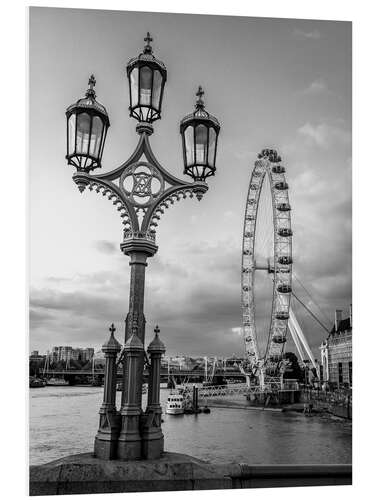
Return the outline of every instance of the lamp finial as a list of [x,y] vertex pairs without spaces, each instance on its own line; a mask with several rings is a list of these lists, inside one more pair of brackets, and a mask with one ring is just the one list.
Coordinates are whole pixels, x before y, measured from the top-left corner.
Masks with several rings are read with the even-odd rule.
[[89,97],[96,98],[96,94],[94,88],[94,87],[96,84],[96,80],[94,75],[92,73],[91,75],[88,82],[89,88],[87,89],[86,96]]
[[150,44],[153,40],[153,39],[148,31],[147,34],[144,40],[146,43],[146,44],[144,48],[144,53],[148,53],[151,54],[152,52],[152,48]]
[[199,85],[198,90],[196,93],[197,98],[196,103],[196,107],[201,109],[204,108],[204,103],[203,98],[204,92],[202,88],[203,87]]

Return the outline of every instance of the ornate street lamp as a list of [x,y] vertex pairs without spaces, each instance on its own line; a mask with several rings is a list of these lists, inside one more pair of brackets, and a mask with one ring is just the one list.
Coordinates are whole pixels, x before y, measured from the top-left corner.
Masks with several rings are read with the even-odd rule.
[[74,104],[69,107],[66,112],[67,120],[67,156],[68,164],[75,166],[78,171],[83,171],[88,172],[96,168],[101,167],[101,162],[107,131],[110,124],[107,112],[104,106],[97,101],[94,89],[96,82],[92,74],[89,80],[89,87],[84,98],[80,99]]
[[[131,59],[127,66],[130,94],[130,116],[137,119],[138,144],[129,159],[108,173],[96,175],[89,172],[100,166],[106,134],[109,124],[108,116],[104,107],[95,100],[94,77],[90,78],[90,87],[85,97],[67,109],[68,141],[68,163],[77,168],[72,178],[82,193],[87,188],[108,197],[117,208],[124,225],[124,237],[120,247],[123,253],[130,257],[131,274],[128,312],[125,327],[125,346],[123,366],[123,390],[121,406],[121,429],[117,445],[117,456],[122,459],[135,459],[146,455],[155,458],[163,451],[162,433],[153,432],[149,425],[157,425],[157,419],[150,414],[145,425],[142,407],[142,377],[144,361],[145,318],[143,313],[144,301],[145,269],[147,265],[147,259],[155,254],[158,248],[155,242],[156,228],[163,212],[178,200],[195,196],[199,201],[208,189],[206,178],[215,173],[217,139],[220,128],[219,122],[205,110],[202,98],[203,92],[200,87],[195,112],[183,119],[180,126],[183,139],[185,173],[193,177],[194,182],[187,182],[173,176],[157,160],[150,146],[149,137],[153,132],[153,122],[161,117],[161,106],[167,73],[164,64],[153,55],[150,43],[152,39],[147,33],[145,50],[137,58]],[[152,438],[152,446],[146,444]]]
[[200,85],[197,92],[196,110],[191,114],[186,116],[180,123],[180,132],[182,137],[184,164],[184,173],[189,175],[196,181],[203,181],[208,177],[214,174],[216,169],[215,165],[216,161],[217,140],[220,129],[219,123],[217,119],[206,111],[203,100],[204,93]]

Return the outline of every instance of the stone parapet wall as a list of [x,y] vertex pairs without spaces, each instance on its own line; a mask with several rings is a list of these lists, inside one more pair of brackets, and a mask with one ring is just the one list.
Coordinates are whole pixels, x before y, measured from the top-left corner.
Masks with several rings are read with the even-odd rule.
[[92,454],[86,453],[67,457],[42,465],[30,466],[30,495],[84,494],[98,493],[199,490],[291,486],[298,486],[351,484],[351,465],[312,465],[308,466],[288,465],[251,466],[246,464],[211,464],[187,455],[172,453],[164,453],[161,459],[155,460],[120,461],[116,460],[106,461],[94,458]]

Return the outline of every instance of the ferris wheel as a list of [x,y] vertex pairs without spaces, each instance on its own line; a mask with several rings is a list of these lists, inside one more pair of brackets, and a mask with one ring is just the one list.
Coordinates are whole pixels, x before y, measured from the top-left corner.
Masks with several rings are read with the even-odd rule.
[[[257,156],[251,176],[246,204],[243,235],[242,262],[242,303],[244,343],[250,367],[254,374],[259,370],[272,373],[278,370],[282,364],[288,326],[290,302],[292,289],[292,235],[288,185],[285,178],[285,168],[281,164],[281,159],[275,149],[265,149]],[[260,274],[271,284],[268,288],[268,298],[264,296],[264,291],[256,289]],[[269,302],[269,312],[263,314],[263,322],[257,316],[257,310],[261,309],[267,298]]]

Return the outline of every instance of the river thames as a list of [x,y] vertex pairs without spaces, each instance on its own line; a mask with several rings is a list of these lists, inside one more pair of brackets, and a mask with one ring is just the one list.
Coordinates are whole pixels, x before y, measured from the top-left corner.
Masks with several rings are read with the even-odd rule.
[[[212,408],[210,414],[188,415],[163,415],[163,429],[165,440],[165,451],[189,454],[208,462],[239,462],[252,464],[350,464],[352,460],[352,427],[350,422],[335,418],[316,415],[308,417],[300,413],[267,411],[252,409]],[[30,465],[42,464],[67,455],[92,451],[99,420],[98,412],[103,396],[103,388],[86,386],[56,387],[49,386],[30,390],[30,426],[29,431]],[[169,390],[161,388],[161,402],[164,414],[165,403]],[[246,404],[246,398],[242,397],[236,401]],[[120,392],[117,396],[119,402]]]

